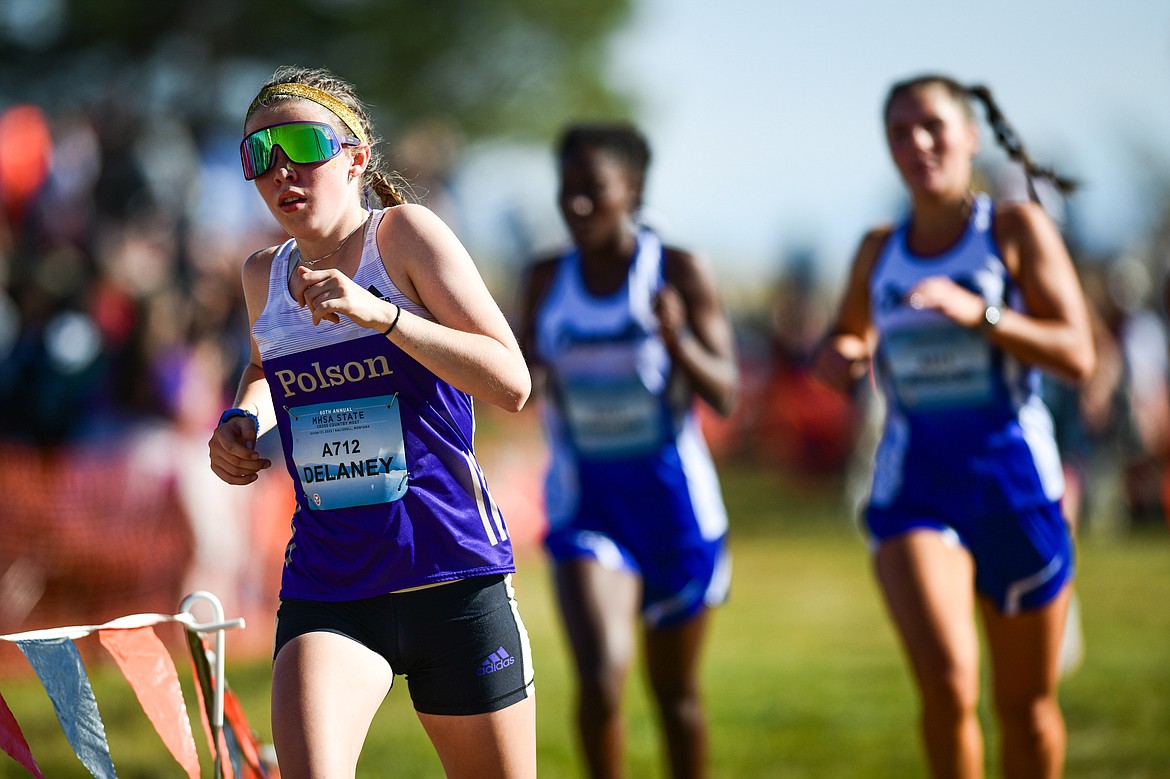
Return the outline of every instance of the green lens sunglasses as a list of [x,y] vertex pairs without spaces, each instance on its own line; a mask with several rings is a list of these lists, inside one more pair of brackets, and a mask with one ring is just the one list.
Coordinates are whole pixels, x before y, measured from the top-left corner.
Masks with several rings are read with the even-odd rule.
[[240,150],[245,180],[252,180],[264,173],[272,167],[274,150],[278,145],[291,162],[302,164],[324,162],[336,156],[344,146],[356,146],[362,144],[358,138],[348,135],[339,135],[329,124],[299,121],[278,124],[255,131],[242,140]]

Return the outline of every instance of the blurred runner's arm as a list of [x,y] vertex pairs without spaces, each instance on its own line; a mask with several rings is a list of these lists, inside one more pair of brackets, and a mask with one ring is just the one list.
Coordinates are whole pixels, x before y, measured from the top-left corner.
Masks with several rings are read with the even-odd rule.
[[863,240],[854,259],[845,291],[835,320],[824,341],[814,357],[813,374],[819,381],[841,392],[851,392],[855,384],[868,373],[875,347],[875,334],[870,315],[870,302],[869,280],[874,265],[891,232],[890,228],[879,228],[868,233]]
[[714,278],[707,266],[691,253],[673,249],[666,249],[664,268],[665,283],[655,300],[655,313],[658,318],[662,337],[677,367],[682,370],[697,394],[722,416],[729,416],[734,409],[738,393],[738,374],[733,329],[719,298]]
[[537,354],[536,337],[536,317],[552,284],[557,266],[557,258],[553,257],[536,262],[526,272],[520,296],[520,310],[518,316],[518,341],[529,368],[532,380],[533,395],[537,395],[544,391],[547,371]]
[[1096,369],[1096,352],[1088,305],[1075,268],[1056,226],[1039,205],[1032,203],[1002,204],[997,212],[995,236],[1010,272],[1018,284],[1027,313],[1006,309],[997,327],[986,331],[992,342],[1018,359],[1051,372],[1067,381],[1081,383],[1087,380]]

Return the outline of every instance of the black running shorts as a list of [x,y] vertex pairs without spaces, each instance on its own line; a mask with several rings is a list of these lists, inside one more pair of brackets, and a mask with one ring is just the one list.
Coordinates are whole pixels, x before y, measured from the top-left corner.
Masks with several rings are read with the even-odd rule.
[[503,709],[532,695],[533,677],[529,639],[518,611],[509,574],[469,578],[438,586],[351,601],[329,602],[283,598],[278,610],[274,657],[288,641],[309,632],[324,631],[346,636],[383,656],[396,675],[405,675],[415,709],[421,713],[441,715],[474,715]]

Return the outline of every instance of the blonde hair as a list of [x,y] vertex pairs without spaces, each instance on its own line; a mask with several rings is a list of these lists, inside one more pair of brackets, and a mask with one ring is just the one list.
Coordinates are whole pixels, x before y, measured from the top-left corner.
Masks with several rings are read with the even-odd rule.
[[404,193],[405,183],[397,173],[389,173],[382,169],[384,159],[379,146],[381,139],[376,136],[366,109],[352,85],[323,68],[306,68],[295,66],[281,66],[262,87],[248,109],[245,120],[258,108],[267,107],[284,100],[305,99],[321,105],[331,111],[353,134],[370,147],[370,159],[363,176],[363,199],[368,206],[371,191],[385,207],[407,203],[409,200]]

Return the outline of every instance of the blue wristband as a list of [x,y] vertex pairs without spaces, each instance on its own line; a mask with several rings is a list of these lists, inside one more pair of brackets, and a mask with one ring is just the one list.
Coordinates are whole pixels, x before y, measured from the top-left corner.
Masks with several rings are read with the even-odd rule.
[[236,417],[245,417],[251,420],[256,428],[256,432],[259,433],[259,421],[256,415],[241,408],[231,408],[224,411],[219,418],[220,425],[229,420]]

